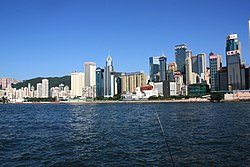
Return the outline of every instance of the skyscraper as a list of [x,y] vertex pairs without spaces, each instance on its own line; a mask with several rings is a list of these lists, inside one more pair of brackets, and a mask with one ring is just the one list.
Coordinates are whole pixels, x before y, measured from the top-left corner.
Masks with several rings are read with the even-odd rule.
[[198,68],[198,72],[199,76],[202,76],[202,73],[204,75],[206,71],[206,54],[202,53],[197,55]]
[[159,68],[160,76],[160,81],[165,81],[167,78],[167,73],[166,64],[166,60],[167,60],[165,55],[164,54],[163,52],[162,55],[159,59],[160,64]]
[[185,75],[186,71],[185,70],[185,64],[186,54],[187,46],[186,44],[182,44],[180,45],[176,45],[175,48],[175,58],[177,66],[177,70],[181,72],[181,73]]
[[222,59],[220,55],[217,55],[211,52],[209,55],[210,72],[211,84],[211,91],[216,91],[220,90],[219,87],[219,70],[221,69],[222,65]]
[[248,40],[249,44],[249,57],[250,55],[250,20],[248,20],[248,38],[249,42]]
[[174,72],[177,71],[177,66],[175,62],[172,62],[168,64],[167,76],[167,80],[171,82],[174,82],[175,78],[174,80]]
[[104,71],[104,96],[109,97],[113,97],[114,93],[114,79],[112,75],[111,74],[114,70],[112,59],[110,54],[109,54],[106,60],[106,65]]
[[150,81],[153,82],[158,82],[160,79],[159,69],[160,63],[159,58],[161,57],[150,57],[149,59],[150,73],[149,71],[150,75]]
[[71,75],[71,96],[74,97],[81,97],[83,93],[84,83],[84,73],[80,72],[72,72]]
[[242,62],[241,48],[241,44],[239,40],[238,39],[238,35],[236,34],[232,34],[228,36],[227,35],[226,46],[226,60],[227,66],[228,82],[228,86],[233,90],[242,89],[242,82],[241,67],[243,60]]
[[101,69],[99,66],[96,70],[96,97],[104,96],[104,69]]
[[95,73],[96,67],[96,63],[94,62],[85,62],[84,70],[85,72],[85,87],[91,87],[93,88],[96,84],[96,78],[95,74],[97,73]]
[[174,80],[176,84],[176,93],[177,95],[181,95],[182,93],[183,81],[183,77],[180,71],[175,71],[174,74]]
[[224,91],[228,90],[228,79],[227,81],[228,78],[227,67],[222,67],[219,71],[219,90],[223,90]]
[[121,77],[122,73],[120,72],[113,72],[115,71],[111,72],[111,84],[112,82],[114,86],[113,87],[111,90],[111,96],[118,94],[121,94]]
[[49,96],[49,80],[47,79],[43,79],[42,82],[42,97],[44,98],[48,98]]
[[192,56],[192,72],[199,74],[198,73],[198,57],[196,56]]
[[204,78],[206,71],[206,54],[202,53],[198,54],[196,55],[198,56],[192,56],[192,72],[197,73],[199,76],[200,77],[204,80]]
[[185,74],[186,79],[186,84],[188,85],[193,83],[192,72],[192,52],[190,51],[186,51],[185,67],[186,75]]
[[122,81],[121,76],[118,76],[116,79],[116,86],[117,90],[116,88],[116,94],[121,94],[122,92]]

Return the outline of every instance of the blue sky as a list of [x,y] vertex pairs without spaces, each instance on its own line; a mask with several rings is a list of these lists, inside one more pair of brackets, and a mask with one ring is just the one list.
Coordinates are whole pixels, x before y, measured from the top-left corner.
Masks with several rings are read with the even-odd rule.
[[188,49],[192,50],[193,54],[204,53],[208,55],[211,50],[215,53],[222,55],[225,63],[225,40],[227,35],[231,33],[238,33],[240,41],[242,42],[243,58],[248,65],[250,62],[249,54],[248,31],[248,26],[247,22],[250,17],[250,0],[179,0],[74,0],[0,0],[0,77],[12,77],[18,79],[28,79],[40,76],[44,77],[69,75],[73,70],[83,71],[83,63],[89,61],[97,62],[97,66],[104,67],[106,58],[110,50],[115,70],[124,72],[139,71],[143,70],[148,74],[149,66],[148,60],[150,56],[160,55],[163,50],[169,62],[174,61],[174,47],[175,45],[184,43],[188,45]]

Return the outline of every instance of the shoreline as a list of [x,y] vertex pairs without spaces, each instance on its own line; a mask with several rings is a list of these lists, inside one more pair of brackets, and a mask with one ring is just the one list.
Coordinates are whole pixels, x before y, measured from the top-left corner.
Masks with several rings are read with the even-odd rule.
[[[227,102],[250,102],[250,100],[230,100],[212,101],[204,99],[181,99],[179,100],[143,100],[125,101],[97,101],[89,101],[71,102],[66,102],[68,101],[62,102],[63,101],[59,102],[24,102],[8,103],[4,103],[7,104],[130,104],[147,103],[210,103]],[[1,102],[0,104],[2,104]]]

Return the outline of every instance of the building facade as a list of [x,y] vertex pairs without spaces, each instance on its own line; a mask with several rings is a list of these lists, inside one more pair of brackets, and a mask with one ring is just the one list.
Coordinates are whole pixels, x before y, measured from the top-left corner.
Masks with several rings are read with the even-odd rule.
[[207,84],[203,83],[198,83],[200,84],[192,84],[188,86],[188,95],[191,96],[203,96],[209,93],[209,88]]
[[42,97],[44,98],[48,98],[49,96],[49,80],[47,79],[42,79]]
[[101,69],[99,66],[96,70],[96,97],[99,97],[104,96],[104,69]]
[[204,80],[205,78],[201,76],[204,76],[206,72],[206,54],[202,53],[197,55],[198,70],[198,75],[203,78]]
[[8,85],[12,83],[13,79],[11,78],[0,78],[0,87],[1,85],[2,89],[6,89]]
[[228,78],[227,67],[222,67],[219,71],[219,90],[222,91],[227,91],[228,89]]
[[245,80],[242,78],[241,71],[241,67],[243,63],[241,52],[241,44],[239,40],[238,41],[238,36],[237,34],[234,34],[227,36],[226,43],[226,55],[227,71],[228,77],[227,75],[228,85],[228,90],[230,86],[230,89],[235,90],[244,89],[242,85],[242,80]]
[[121,88],[122,90],[121,85],[121,79],[122,73],[120,72],[111,72],[111,82],[113,86],[112,85],[111,94],[112,97],[117,94],[121,94]]
[[145,86],[147,82],[146,79],[146,74],[145,76],[144,72],[131,72],[133,73],[128,73],[122,74],[121,78],[122,86],[122,93],[134,93],[136,92],[136,88],[138,87]]
[[37,85],[36,96],[38,98],[42,98],[43,96],[43,92],[42,94],[43,90],[42,92],[43,88],[43,84],[42,83],[38,83]]
[[174,72],[177,71],[177,64],[174,62],[172,62],[168,64],[167,76],[167,80],[171,81],[172,83],[174,80]]
[[175,58],[177,66],[177,70],[181,72],[183,76],[184,73],[184,75],[186,74],[185,65],[186,54],[187,46],[186,44],[182,44],[180,45],[176,45],[175,48]]
[[199,77],[203,80],[205,80],[206,70],[206,54],[202,53],[198,54],[196,56],[192,56],[192,72],[193,72],[199,75]]
[[162,55],[159,59],[160,66],[159,67],[159,71],[160,77],[159,81],[165,81],[167,78],[167,73],[166,62],[167,60],[165,55],[164,54],[163,52]]
[[174,80],[176,84],[176,93],[177,95],[181,95],[182,93],[182,88],[184,83],[183,82],[183,76],[180,71],[175,71],[174,74]]
[[149,70],[150,76],[150,81],[153,82],[158,82],[160,79],[159,69],[160,67],[160,60],[159,62],[160,57],[150,57],[149,60],[149,66],[150,72]]
[[193,84],[193,79],[192,75],[193,77],[192,72],[192,61],[191,56],[187,56],[185,60],[185,67],[186,71],[185,69],[186,73],[186,76],[185,74],[186,80],[186,85]]
[[84,83],[84,73],[80,72],[72,72],[71,75],[71,96],[74,97],[81,97],[83,93]]
[[113,97],[114,93],[113,94],[114,90],[114,85],[113,76],[112,78],[111,74],[114,70],[113,63],[112,59],[110,55],[109,54],[106,60],[106,65],[104,71],[105,75],[104,73],[104,96],[107,97]]
[[221,69],[222,65],[222,59],[220,55],[217,55],[211,52],[209,55],[209,59],[210,71],[211,87],[211,91],[217,91],[221,90],[219,88],[219,70]]
[[84,68],[85,74],[85,87],[94,87],[96,84],[96,78],[95,74],[97,73],[95,73],[96,67],[96,63],[94,62],[85,62]]
[[198,57],[196,56],[192,56],[192,72],[199,74],[198,73]]

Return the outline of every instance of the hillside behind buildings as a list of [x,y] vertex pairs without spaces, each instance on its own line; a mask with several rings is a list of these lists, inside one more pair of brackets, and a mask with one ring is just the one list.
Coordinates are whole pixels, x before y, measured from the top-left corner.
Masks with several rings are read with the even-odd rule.
[[38,83],[42,83],[42,79],[46,79],[45,78],[49,80],[49,90],[52,87],[58,87],[60,83],[61,84],[64,84],[64,86],[69,86],[70,90],[71,88],[71,77],[69,76],[65,76],[61,77],[39,77],[27,80],[25,80],[16,84],[12,84],[12,87],[15,88],[20,89],[22,87],[28,87],[28,83],[30,83],[32,87],[33,86],[34,86],[36,90],[37,84]]

